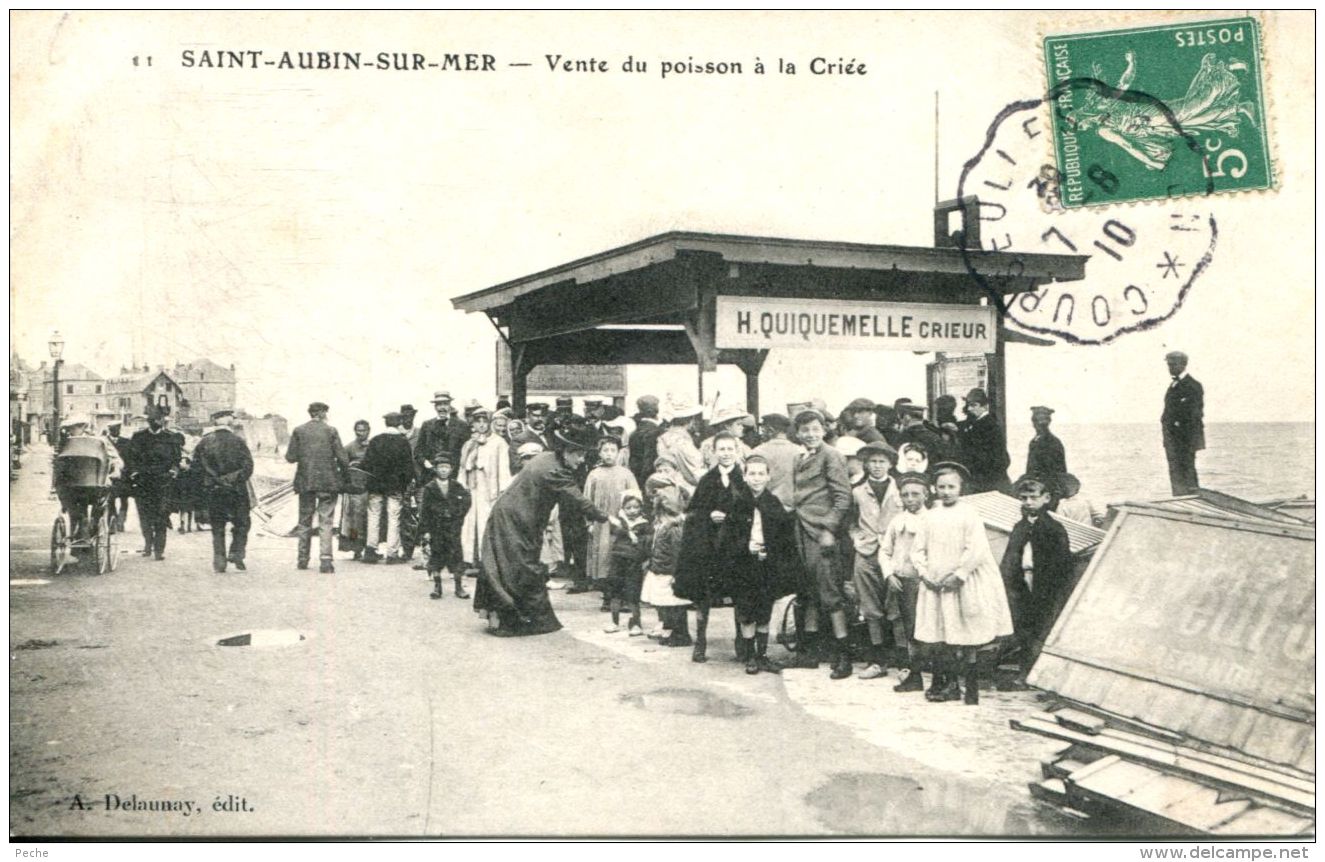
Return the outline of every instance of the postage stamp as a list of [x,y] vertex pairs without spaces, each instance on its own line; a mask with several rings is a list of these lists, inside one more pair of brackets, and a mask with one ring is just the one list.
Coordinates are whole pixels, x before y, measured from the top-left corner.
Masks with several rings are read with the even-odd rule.
[[1112,203],[1272,188],[1274,179],[1269,145],[1258,24],[1252,16],[1229,19],[1048,37],[1043,41],[1047,76],[1054,98],[1052,117],[1053,144],[1062,181],[1062,205],[1070,209]]

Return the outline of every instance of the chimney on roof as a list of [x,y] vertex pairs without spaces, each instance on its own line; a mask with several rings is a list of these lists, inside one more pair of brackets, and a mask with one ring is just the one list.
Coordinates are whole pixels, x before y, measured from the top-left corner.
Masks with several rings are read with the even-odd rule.
[[47,365],[47,363],[45,360],[41,360],[39,368],[41,369],[45,369]]
[[150,366],[146,364],[145,363],[141,371],[146,372],[150,371]]

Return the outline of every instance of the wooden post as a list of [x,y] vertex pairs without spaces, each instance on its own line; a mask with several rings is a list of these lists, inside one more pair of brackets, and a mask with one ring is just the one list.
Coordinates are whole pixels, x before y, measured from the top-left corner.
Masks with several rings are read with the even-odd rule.
[[730,352],[738,354],[736,362],[746,376],[746,409],[752,416],[759,417],[759,377],[762,367],[768,356],[768,350],[743,350]]
[[991,358],[989,371],[990,399],[998,407],[996,416],[1001,428],[1004,440],[1007,441],[1008,405],[1006,378],[1006,340],[1004,322],[1000,314],[995,329],[996,336],[995,351]]
[[511,398],[513,411],[522,416],[526,408],[527,392],[527,376],[532,367],[526,362],[527,345],[523,344],[510,344],[512,389]]

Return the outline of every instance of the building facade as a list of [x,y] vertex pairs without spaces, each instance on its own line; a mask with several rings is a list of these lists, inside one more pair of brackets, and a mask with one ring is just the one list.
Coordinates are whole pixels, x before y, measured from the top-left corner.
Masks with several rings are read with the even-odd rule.
[[182,419],[186,418],[205,424],[212,413],[224,409],[235,409],[236,397],[236,378],[233,364],[228,368],[206,358],[200,358],[188,363],[177,364],[171,376],[181,389],[184,403],[181,409]]
[[171,417],[177,417],[184,397],[182,388],[164,368],[160,367],[155,371],[145,368],[141,371],[128,371],[105,382],[111,410],[119,422],[144,413],[151,407],[163,408]]

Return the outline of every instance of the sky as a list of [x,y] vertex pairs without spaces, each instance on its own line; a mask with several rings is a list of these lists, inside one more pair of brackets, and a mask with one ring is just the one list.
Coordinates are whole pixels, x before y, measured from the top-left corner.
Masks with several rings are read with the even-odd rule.
[[[11,348],[30,361],[41,360],[53,328],[66,338],[65,358],[112,374],[133,359],[156,366],[205,356],[238,369],[240,407],[299,419],[313,399],[332,404],[332,421],[346,426],[409,401],[425,410],[434,389],[493,402],[495,333],[485,317],[452,310],[454,297],[668,230],[930,246],[937,148],[939,197],[954,197],[962,164],[979,150],[989,123],[1004,104],[1042,95],[1045,77],[1038,41],[1044,34],[1140,24],[1136,15],[700,13],[681,14],[17,13],[11,17]],[[1281,187],[1209,200],[1221,232],[1215,259],[1172,321],[1105,346],[1009,347],[1007,413],[1016,421],[1032,404],[1051,403],[1063,422],[1157,422],[1167,381],[1163,353],[1182,348],[1204,384],[1209,421],[1314,419],[1314,50],[1308,17],[1288,13],[1264,18],[1271,136]],[[820,395],[835,409],[856,396],[925,398],[924,357],[907,353],[774,350],[760,381],[765,410]],[[346,51],[492,54],[494,73],[182,68],[184,50]],[[694,369],[631,367],[627,394],[694,394]],[[744,75],[661,75],[661,62],[742,62]],[[608,61],[607,73],[549,71],[548,55]],[[865,64],[864,75],[807,75],[814,56]],[[724,367],[715,385],[734,400],[745,391],[740,372]],[[649,63],[643,75],[619,71],[627,56]],[[796,76],[776,73],[779,58],[797,63]],[[756,58],[772,68],[764,76],[751,73]],[[936,138],[935,93],[942,110]]]

